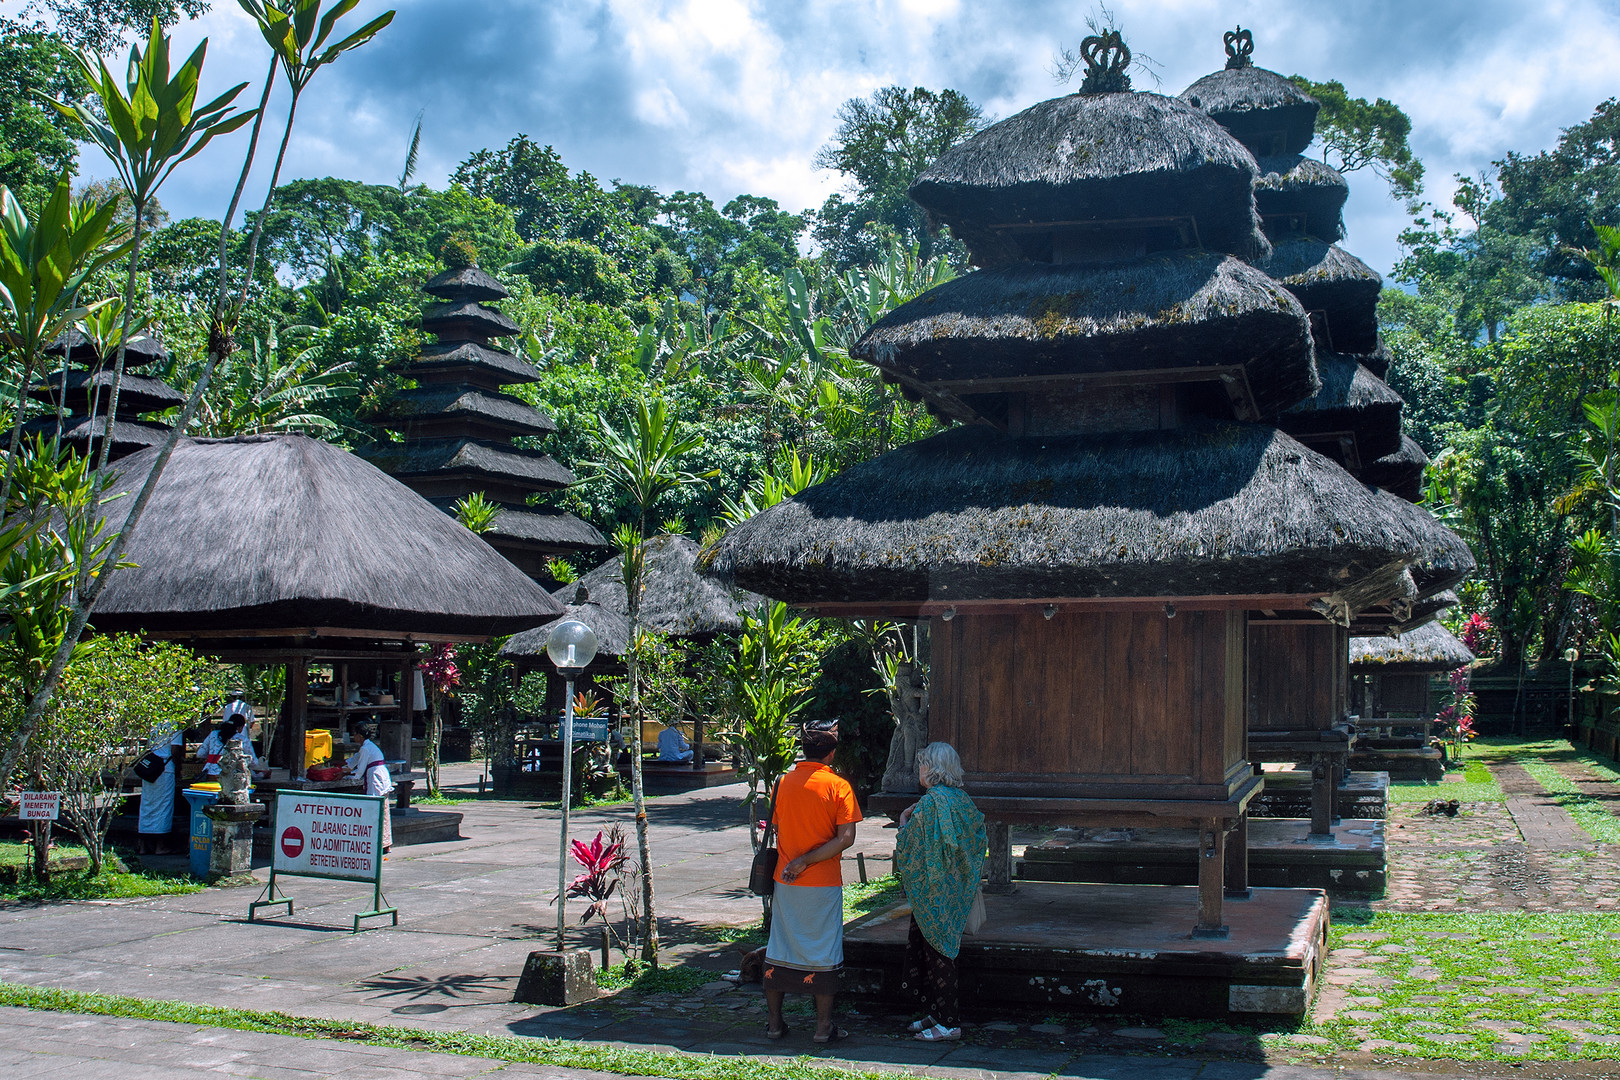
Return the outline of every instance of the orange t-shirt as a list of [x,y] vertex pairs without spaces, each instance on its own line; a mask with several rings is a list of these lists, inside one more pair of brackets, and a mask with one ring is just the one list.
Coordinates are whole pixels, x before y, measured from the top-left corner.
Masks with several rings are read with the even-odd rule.
[[[840,825],[859,822],[862,817],[852,786],[823,763],[806,760],[781,779],[773,815],[776,826],[776,843],[779,853],[776,880],[783,883],[782,869],[794,859],[814,850],[834,838]],[[807,867],[791,884],[806,886],[838,886],[842,884],[841,855]]]

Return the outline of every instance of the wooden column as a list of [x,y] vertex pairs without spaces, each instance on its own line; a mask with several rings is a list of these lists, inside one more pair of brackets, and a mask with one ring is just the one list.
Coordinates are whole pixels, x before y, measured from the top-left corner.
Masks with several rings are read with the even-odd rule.
[[1225,858],[1225,897],[1229,899],[1248,899],[1250,895],[1247,849],[1247,811],[1237,819],[1228,837]]
[[693,737],[691,741],[693,753],[693,770],[701,772],[705,770],[706,766],[703,744],[703,717],[693,713]]
[[297,780],[305,777],[305,736],[307,728],[308,684],[308,657],[301,657],[288,662],[286,670],[286,684],[285,701],[288,721],[287,746],[287,762],[290,778]]
[[1332,808],[1334,785],[1334,771],[1329,754],[1313,754],[1311,762],[1312,785],[1311,792],[1311,837],[1315,839],[1332,838]]
[[1200,826],[1198,890],[1199,894],[1199,915],[1192,936],[1199,938],[1224,938],[1228,936],[1228,930],[1223,921],[1223,911],[1226,838],[1224,828],[1225,822],[1219,819],[1204,819]]
[[988,894],[1001,895],[1010,894],[1015,891],[1012,881],[1010,825],[1006,822],[986,821],[986,830],[988,839],[987,882],[983,891]]

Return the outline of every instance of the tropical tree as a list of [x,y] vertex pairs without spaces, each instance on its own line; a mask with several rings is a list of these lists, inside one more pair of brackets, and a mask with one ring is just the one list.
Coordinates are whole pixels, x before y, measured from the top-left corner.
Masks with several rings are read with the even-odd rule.
[[[662,398],[637,400],[628,430],[618,431],[604,418],[599,416],[596,443],[597,460],[587,465],[630,501],[637,523],[623,525],[615,536],[627,598],[630,641],[635,642],[641,631],[640,615],[647,527],[659,499],[684,486],[703,483],[706,478],[683,470],[681,459],[704,445],[702,436],[685,434]],[[627,655],[630,707],[632,786],[642,878],[642,909],[646,915],[643,932],[643,959],[656,967],[658,960],[658,939],[642,771],[641,711],[639,701],[639,668],[636,648],[630,648]]]

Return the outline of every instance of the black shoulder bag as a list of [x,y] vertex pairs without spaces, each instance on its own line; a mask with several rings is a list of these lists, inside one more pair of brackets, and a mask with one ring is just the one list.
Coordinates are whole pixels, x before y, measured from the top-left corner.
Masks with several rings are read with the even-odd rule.
[[164,775],[170,760],[159,755],[153,750],[149,750],[134,764],[133,771],[138,778],[144,782],[154,782]]
[[773,895],[776,882],[775,875],[779,858],[778,848],[772,843],[775,826],[775,810],[781,782],[779,777],[771,798],[766,830],[760,846],[753,859],[749,882],[749,891],[760,898]]

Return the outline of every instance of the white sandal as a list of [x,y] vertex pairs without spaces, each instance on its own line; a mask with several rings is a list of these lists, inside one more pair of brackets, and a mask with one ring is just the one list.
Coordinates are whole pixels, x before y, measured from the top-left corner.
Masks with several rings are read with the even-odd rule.
[[912,1033],[918,1033],[938,1025],[930,1014],[923,1018],[912,1022],[908,1025],[907,1030]]
[[942,1025],[936,1024],[931,1027],[919,1031],[915,1037],[919,1041],[933,1042],[942,1041],[957,1041],[961,1039],[962,1032],[960,1027],[952,1027],[948,1028]]

